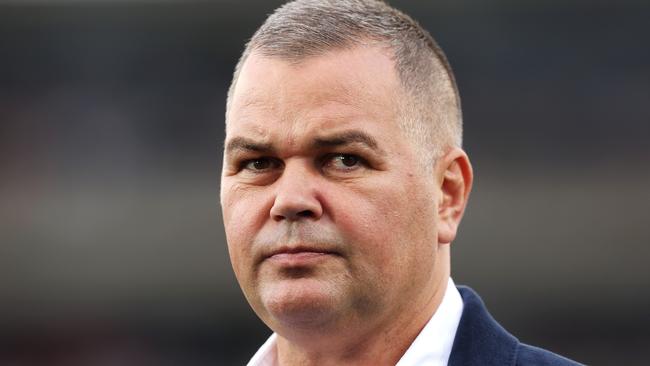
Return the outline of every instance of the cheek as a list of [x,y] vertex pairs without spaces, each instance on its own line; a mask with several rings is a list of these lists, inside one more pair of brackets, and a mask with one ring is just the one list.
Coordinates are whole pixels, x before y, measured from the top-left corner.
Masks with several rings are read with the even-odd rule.
[[339,208],[334,211],[337,225],[351,243],[351,250],[359,254],[365,262],[373,261],[372,265],[385,269],[408,265],[419,256],[432,252],[436,242],[435,219],[435,197],[421,186],[403,178],[397,181],[402,184],[390,184],[394,181],[382,182],[350,192],[342,199],[337,200]]
[[374,261],[377,266],[385,265],[395,258],[395,238],[401,236],[401,230],[399,223],[402,212],[401,208],[395,204],[393,196],[399,196],[401,190],[394,187],[385,187],[381,185],[349,192],[343,197],[339,196],[336,202],[336,206],[333,211],[337,227],[341,230],[350,242],[351,250],[362,255],[365,259]]
[[255,192],[234,188],[229,189],[224,189],[222,193],[222,207],[223,219],[229,253],[233,267],[238,277],[250,267],[249,263],[252,259],[252,243],[256,234],[263,223],[266,216],[264,209],[263,200],[261,200]]

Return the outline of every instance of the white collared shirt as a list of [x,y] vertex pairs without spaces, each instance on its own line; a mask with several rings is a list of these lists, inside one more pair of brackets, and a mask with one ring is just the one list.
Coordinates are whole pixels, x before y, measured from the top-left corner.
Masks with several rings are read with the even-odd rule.
[[[395,366],[446,366],[448,362],[463,309],[462,299],[452,279],[449,278],[445,294],[439,307]],[[276,342],[277,336],[274,332],[259,349],[246,366],[277,366],[277,357]]]

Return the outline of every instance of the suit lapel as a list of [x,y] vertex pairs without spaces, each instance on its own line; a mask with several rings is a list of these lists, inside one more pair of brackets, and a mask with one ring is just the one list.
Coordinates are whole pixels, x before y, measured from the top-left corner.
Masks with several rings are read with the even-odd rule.
[[463,311],[452,349],[448,366],[468,366],[472,365],[493,366],[505,366],[514,365],[516,361],[516,352],[519,341],[496,322],[488,312],[483,302],[476,292],[466,286],[457,286],[464,303]]

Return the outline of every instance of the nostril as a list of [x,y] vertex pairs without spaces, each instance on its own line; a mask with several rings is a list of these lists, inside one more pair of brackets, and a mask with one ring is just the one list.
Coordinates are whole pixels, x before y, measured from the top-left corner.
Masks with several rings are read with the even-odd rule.
[[313,211],[309,210],[304,210],[298,212],[292,213],[288,213],[277,215],[273,215],[273,218],[277,221],[287,220],[292,221],[302,219],[307,219],[316,217],[316,215]]
[[298,212],[296,216],[303,218],[307,218],[314,217],[314,213],[310,210],[305,210]]

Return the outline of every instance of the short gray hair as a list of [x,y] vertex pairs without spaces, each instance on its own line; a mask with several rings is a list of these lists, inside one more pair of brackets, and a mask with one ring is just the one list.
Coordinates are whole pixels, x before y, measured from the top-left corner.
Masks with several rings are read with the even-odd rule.
[[236,67],[228,95],[227,109],[229,108],[238,77],[244,63],[253,50],[267,57],[275,57],[296,62],[311,56],[318,56],[330,51],[362,45],[369,40],[386,45],[392,52],[396,70],[407,96],[400,104],[401,126],[407,135],[424,148],[423,153],[433,160],[448,146],[462,146],[462,118],[459,93],[453,73],[444,53],[429,33],[410,17],[382,1],[374,0],[295,0],[287,3],[277,9],[266,20],[249,41]]

